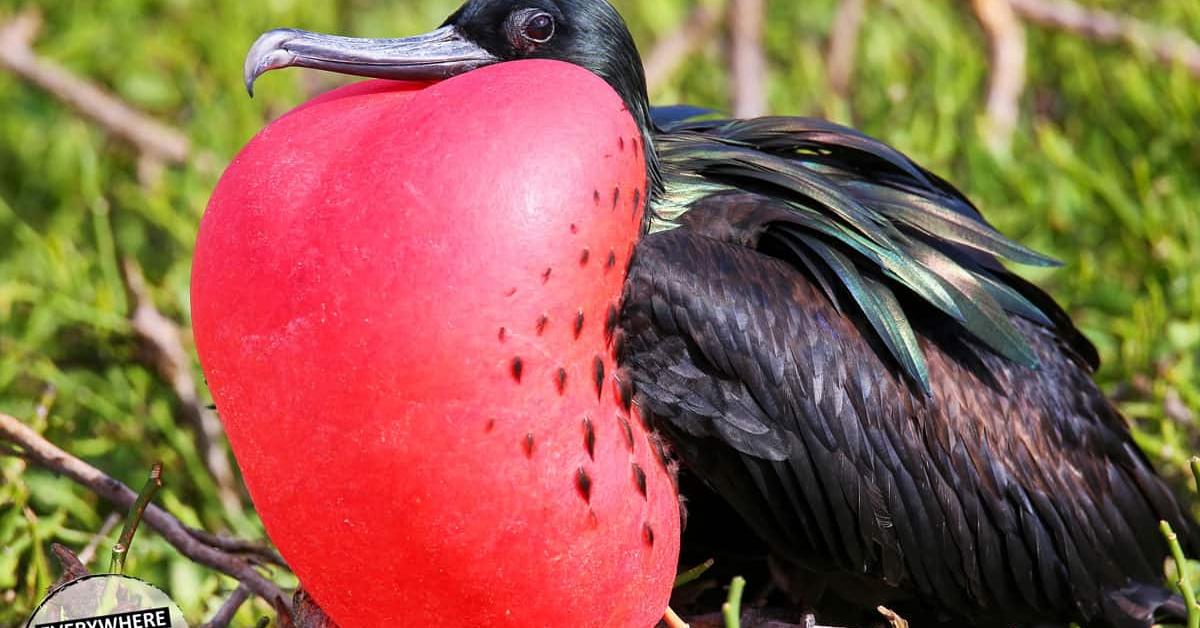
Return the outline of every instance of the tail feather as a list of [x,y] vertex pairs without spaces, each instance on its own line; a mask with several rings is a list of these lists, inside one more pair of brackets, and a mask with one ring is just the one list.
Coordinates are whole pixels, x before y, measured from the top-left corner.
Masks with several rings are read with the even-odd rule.
[[1184,624],[1187,622],[1187,610],[1185,602],[1179,595],[1172,595],[1154,610],[1154,619],[1156,623],[1161,623]]
[[1183,598],[1159,586],[1137,584],[1109,592],[1105,612],[1108,624],[1117,628],[1149,628],[1155,624],[1185,624],[1187,620],[1187,609]]

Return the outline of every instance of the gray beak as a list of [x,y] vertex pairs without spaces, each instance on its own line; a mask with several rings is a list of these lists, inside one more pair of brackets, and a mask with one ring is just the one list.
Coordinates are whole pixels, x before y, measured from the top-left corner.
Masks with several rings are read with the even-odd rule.
[[310,68],[358,76],[398,80],[433,81],[444,79],[499,61],[497,57],[461,36],[454,26],[445,26],[429,33],[408,38],[374,39],[344,37],[291,29],[278,29],[269,31],[260,36],[247,54],[244,67],[244,78],[247,91],[252,97],[254,81],[267,71],[292,66]]

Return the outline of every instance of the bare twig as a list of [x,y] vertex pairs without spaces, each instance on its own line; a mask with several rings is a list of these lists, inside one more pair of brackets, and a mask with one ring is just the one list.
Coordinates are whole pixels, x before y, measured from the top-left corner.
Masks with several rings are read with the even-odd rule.
[[1195,77],[1200,78],[1200,44],[1180,31],[1156,26],[1116,13],[1099,9],[1086,8],[1068,0],[1007,0],[1013,9],[1026,20],[1044,26],[1065,30],[1096,41],[1111,43],[1120,42],[1149,51],[1159,62],[1182,65]]
[[826,65],[828,80],[833,93],[843,99],[850,95],[858,45],[858,40],[865,11],[866,0],[840,0],[831,28]]
[[187,532],[195,538],[206,545],[236,554],[245,555],[257,561],[276,565],[287,569],[286,563],[275,550],[263,543],[219,535],[195,528],[187,527]]
[[664,83],[691,53],[701,44],[710,38],[720,23],[722,8],[710,2],[701,2],[696,5],[687,18],[678,29],[659,39],[645,57],[644,66],[649,90],[653,92]]
[[225,628],[229,626],[240,607],[247,601],[251,593],[244,585],[239,585],[230,595],[218,610],[208,622],[202,624],[200,628]]
[[91,574],[81,560],[69,548],[57,543],[51,543],[51,550],[58,560],[62,569],[62,573],[57,581],[52,585],[51,590],[56,589],[64,584]]
[[243,507],[237,488],[238,484],[230,459],[222,446],[223,432],[219,419],[200,400],[179,326],[171,319],[160,313],[149,294],[143,274],[135,262],[128,258],[123,261],[122,269],[127,291],[133,304],[130,316],[131,325],[141,341],[143,361],[170,385],[179,402],[182,415],[193,431],[198,452],[217,486],[218,497],[227,513],[240,512]]
[[91,562],[100,544],[112,531],[120,520],[119,515],[115,512],[108,515],[102,524],[100,529],[92,538],[82,551],[79,553],[78,558],[85,567]]
[[[239,557],[205,544],[195,538],[180,521],[157,505],[151,504],[145,510],[144,521],[184,555],[195,561],[233,577],[273,606],[281,615],[279,622],[290,621],[290,606],[279,587],[259,573],[248,563]],[[49,470],[62,474],[121,508],[131,508],[138,496],[127,486],[54,445],[12,416],[0,412],[0,438],[16,444],[24,450],[29,460]]]
[[162,486],[162,462],[155,462],[152,466],[148,479],[142,490],[137,497],[127,516],[122,532],[113,548],[109,573],[123,574],[125,561],[132,543],[133,538],[144,515],[145,510],[150,504],[154,496]]
[[690,625],[685,621],[672,609],[668,607],[665,612],[662,622],[669,628],[690,628]]
[[172,163],[183,163],[189,155],[189,141],[182,133],[142,114],[95,85],[76,76],[60,65],[40,57],[31,48],[40,24],[40,18],[34,11],[26,11],[8,22],[0,25],[0,68],[6,69],[55,96],[85,117],[94,121],[113,134],[132,144],[145,156]]
[[47,384],[44,388],[41,396],[35,410],[35,415],[38,421],[45,421],[48,417],[53,406],[57,398],[57,388],[52,384]]
[[986,106],[988,127],[986,140],[992,150],[1003,152],[1007,149],[1019,118],[1019,101],[1025,85],[1026,48],[1023,28],[1009,0],[972,0],[972,6],[989,40],[991,60],[988,97]]
[[1172,386],[1167,391],[1164,400],[1164,414],[1170,419],[1183,425],[1189,426],[1193,424],[1195,420],[1195,413],[1186,405],[1177,389]]
[[730,67],[733,112],[736,117],[749,118],[764,115],[767,111],[766,85],[767,81],[766,63],[762,40],[765,15],[765,0],[732,0],[729,11],[731,44]]

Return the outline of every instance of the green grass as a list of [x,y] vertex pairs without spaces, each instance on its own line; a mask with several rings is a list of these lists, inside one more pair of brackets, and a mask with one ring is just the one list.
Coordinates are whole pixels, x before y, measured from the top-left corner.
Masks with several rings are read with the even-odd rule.
[[[241,90],[241,61],[247,48],[261,30],[283,25],[368,35],[390,35],[426,31],[456,7],[453,0],[342,0],[337,2],[209,0],[0,0],[0,20],[23,6],[39,6],[46,18],[37,50],[188,135],[199,152],[214,154],[216,162],[169,168],[157,183],[139,182],[136,153],[45,94],[0,71],[0,410],[28,420],[55,442],[131,485],[139,485],[154,460],[163,460],[165,487],[155,500],[187,523],[253,537],[262,533],[251,510],[229,513],[220,506],[167,386],[138,362],[119,266],[129,256],[143,267],[159,309],[187,325],[191,251],[196,225],[223,163],[267,120],[303,99],[314,75],[272,73],[260,82],[253,102]],[[1105,361],[1098,380],[1119,397],[1140,444],[1182,492],[1189,480],[1187,456],[1200,449],[1196,422],[1168,407],[1200,408],[1200,168],[1200,81],[1125,48],[1096,45],[1067,34],[1029,29],[1030,74],[1019,126],[1009,155],[991,155],[984,143],[982,117],[988,51],[965,3],[946,0],[879,0],[869,3],[853,96],[844,103],[829,94],[823,72],[824,38],[834,10],[834,0],[770,2],[770,103],[776,113],[829,115],[881,137],[961,186],[1004,232],[1067,263],[1058,270],[1021,271],[1054,293],[1099,347]],[[27,468],[21,460],[0,457],[0,626],[20,621],[56,576],[48,543],[83,547],[111,509],[63,478]],[[169,588],[192,623],[209,616],[234,584],[183,558],[152,532],[144,529],[130,552],[127,571]],[[654,97],[657,103],[689,102],[720,108],[727,107],[721,45],[706,45]],[[683,19],[689,3],[682,0],[619,1],[644,49]],[[1108,0],[1088,4],[1135,11],[1137,16],[1200,36],[1200,0],[1147,0],[1135,5]],[[46,418],[35,418],[35,408],[47,385],[57,389],[57,401]],[[237,623],[248,624],[266,608],[246,606]]]

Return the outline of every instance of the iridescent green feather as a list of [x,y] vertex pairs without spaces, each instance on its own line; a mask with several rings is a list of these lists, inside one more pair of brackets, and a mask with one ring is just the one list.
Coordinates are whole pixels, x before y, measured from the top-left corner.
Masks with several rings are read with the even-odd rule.
[[928,394],[930,385],[925,360],[896,289],[903,289],[939,309],[985,346],[1014,362],[1036,368],[1038,360],[1008,317],[1009,312],[1049,326],[1051,318],[1005,279],[1009,276],[999,260],[1049,267],[1057,262],[1010,240],[990,226],[959,192],[894,149],[856,131],[821,119],[774,117],[749,120],[671,120],[654,138],[664,177],[664,189],[652,200],[650,231],[670,229],[700,199],[724,192],[759,192],[787,210],[785,218],[764,227],[792,252],[797,266],[811,273],[840,309],[847,298],[856,305],[906,375]]

